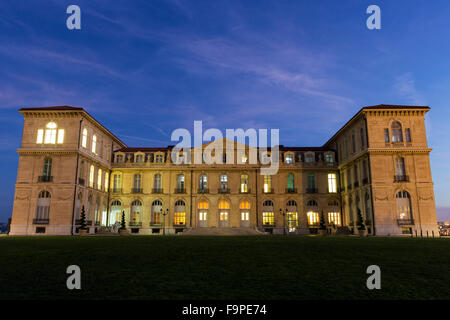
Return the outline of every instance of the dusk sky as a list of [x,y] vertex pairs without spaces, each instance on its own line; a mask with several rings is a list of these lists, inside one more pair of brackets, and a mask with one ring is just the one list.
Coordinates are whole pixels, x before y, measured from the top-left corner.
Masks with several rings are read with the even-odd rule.
[[[17,150],[20,146],[23,118],[16,110],[23,107],[67,105],[82,107],[130,146],[166,146],[174,143],[169,138],[175,128],[193,129],[193,120],[202,120],[204,128],[280,128],[280,144],[287,146],[320,146],[363,106],[380,104],[427,105],[431,107],[426,120],[429,145],[432,149],[431,162],[439,220],[450,220],[450,152],[449,133],[450,108],[450,0],[420,1],[273,1],[148,1],[39,1],[1,0],[0,5],[0,109],[1,164],[4,174],[0,190],[0,222],[5,222],[11,215],[18,161]],[[81,9],[81,30],[68,30],[66,26],[66,7],[76,3]],[[366,26],[366,7],[376,3],[381,9],[381,30],[369,30]]]

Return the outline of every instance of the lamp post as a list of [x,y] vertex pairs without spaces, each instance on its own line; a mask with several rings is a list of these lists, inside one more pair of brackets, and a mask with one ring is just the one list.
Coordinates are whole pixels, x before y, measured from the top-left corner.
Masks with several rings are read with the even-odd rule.
[[161,209],[161,213],[163,216],[163,235],[165,235],[165,216],[169,214],[169,209],[167,208],[165,213],[164,214],[162,207]]

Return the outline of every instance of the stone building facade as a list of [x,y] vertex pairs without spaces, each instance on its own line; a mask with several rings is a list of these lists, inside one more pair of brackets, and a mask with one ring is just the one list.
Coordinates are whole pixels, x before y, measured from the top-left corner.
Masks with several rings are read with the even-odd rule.
[[[158,148],[139,148],[127,146],[81,108],[67,107],[24,108],[19,111],[24,117],[22,144],[19,150],[19,163],[10,235],[59,234],[77,234],[79,225],[80,213],[83,207],[86,212],[90,233],[95,233],[103,226],[117,226],[124,211],[127,228],[133,234],[171,234],[195,228],[253,228],[273,233],[307,234],[316,232],[321,218],[329,230],[344,226],[356,233],[358,217],[362,217],[370,235],[438,236],[434,196],[424,118],[430,107],[380,105],[363,108],[321,147],[291,147],[279,146],[279,171],[274,175],[261,175],[261,162],[248,161],[252,154],[262,151],[233,141],[233,157],[215,141],[195,148],[214,149],[219,163],[193,162],[195,147],[190,154],[178,153],[175,162],[171,157],[173,146]],[[272,158],[270,147],[262,156]]]

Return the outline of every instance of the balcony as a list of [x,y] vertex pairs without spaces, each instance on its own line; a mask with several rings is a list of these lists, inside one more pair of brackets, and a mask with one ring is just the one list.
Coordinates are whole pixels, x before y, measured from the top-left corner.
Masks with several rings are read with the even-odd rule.
[[363,178],[362,182],[364,186],[365,185],[369,183],[369,179],[367,178]]
[[112,193],[122,193],[122,188],[113,188],[112,191]]
[[143,193],[143,189],[141,188],[132,188],[131,193],[135,194],[139,194]]
[[181,224],[174,223],[173,226],[176,227],[186,227],[186,224],[185,223]]
[[41,224],[41,225],[43,224],[48,225],[49,223],[49,219],[33,219],[33,224]]
[[247,194],[251,193],[251,189],[247,188],[245,189],[247,190],[242,190],[242,186],[239,190],[239,193],[242,194]]
[[78,178],[78,184],[84,186],[85,184],[85,179],[81,178]]
[[153,221],[148,224],[152,227],[153,226],[162,226],[162,223],[160,222]]
[[53,180],[53,176],[39,176],[38,178],[38,182],[52,182]]
[[408,182],[409,180],[409,176],[405,175],[394,175],[394,182]]
[[271,228],[275,227],[275,223],[273,222],[266,222],[265,224],[264,222],[262,226],[266,228]]
[[218,189],[218,193],[225,194],[230,193],[230,189],[227,187],[222,187]]
[[163,193],[163,189],[161,188],[153,188],[152,191],[153,194],[161,194]]
[[136,222],[130,221],[129,223],[129,227],[142,227],[142,222]]
[[174,191],[174,193],[179,194],[181,194],[186,193],[186,189],[184,188],[175,188]]
[[408,225],[414,225],[414,220],[412,219],[397,219],[397,223],[399,226]]
[[297,193],[297,189],[295,188],[286,188],[285,194],[286,193],[292,193],[290,194],[294,193]]
[[199,188],[197,191],[197,193],[202,194],[207,194],[209,193],[209,189],[207,188]]
[[267,194],[272,194],[274,193],[274,189],[272,188],[263,188],[262,191],[262,193]]
[[306,191],[306,193],[318,193],[318,188],[307,188]]

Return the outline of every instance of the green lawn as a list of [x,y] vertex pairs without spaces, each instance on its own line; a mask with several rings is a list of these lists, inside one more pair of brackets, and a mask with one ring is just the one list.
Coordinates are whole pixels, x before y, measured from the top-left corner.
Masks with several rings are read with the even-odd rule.
[[[0,299],[38,299],[53,298],[116,299],[347,299],[450,299],[450,239],[388,238],[328,237],[312,236],[260,236],[238,237],[172,236],[131,236],[127,237],[0,237]],[[66,267],[72,264],[80,265],[82,273],[82,289],[69,291],[66,287]],[[365,285],[367,277],[366,267],[372,264],[381,266],[381,290],[368,290]]]

